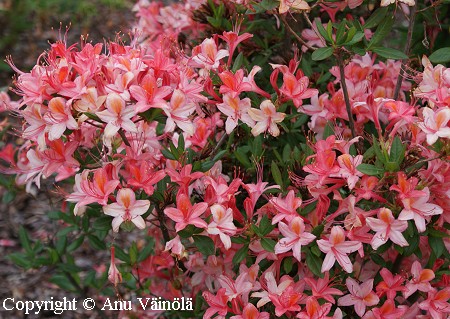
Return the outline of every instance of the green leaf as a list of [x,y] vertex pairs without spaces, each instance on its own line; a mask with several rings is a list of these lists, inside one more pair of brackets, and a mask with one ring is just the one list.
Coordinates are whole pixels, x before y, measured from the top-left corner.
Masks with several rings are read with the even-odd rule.
[[101,241],[97,236],[93,235],[88,235],[88,241],[91,247],[97,250],[104,250],[106,249],[106,245],[105,242]]
[[196,246],[201,253],[206,256],[213,255],[215,252],[215,248],[213,240],[207,236],[199,235],[195,235],[191,237],[193,237],[195,246]]
[[29,267],[30,269],[32,265],[29,256],[27,256],[21,253],[13,253],[9,255],[8,254],[8,258],[15,264],[20,267],[28,269]]
[[348,45],[353,45],[361,41],[365,35],[363,32],[359,31],[355,32],[357,33],[350,39],[347,39],[347,42],[343,44]]
[[[332,38],[328,36],[328,34],[326,30],[324,28],[320,19],[316,19],[315,21],[317,28],[317,29],[322,37],[327,41],[330,42],[332,42]],[[327,27],[328,29],[328,26]]]
[[234,153],[235,156],[237,160],[243,164],[245,168],[250,168],[252,165],[249,160],[247,155],[246,154],[242,149],[243,148],[238,147]]
[[66,276],[57,274],[58,275],[55,275],[50,278],[50,282],[54,283],[55,284],[61,288],[68,291],[74,291],[75,289],[75,288],[68,278]]
[[333,50],[334,51],[332,47],[322,47],[324,48],[319,48],[315,50],[312,54],[312,60],[315,61],[320,61],[325,59],[329,57],[333,54]]
[[133,242],[129,250],[129,253],[131,265],[135,265],[137,261],[138,253],[138,249],[136,243],[137,242]]
[[321,271],[322,263],[322,259],[317,256],[313,254],[309,251],[307,251],[306,254],[306,261],[305,261],[307,266],[311,271],[313,274],[317,276],[322,278],[323,276],[322,272]]
[[274,229],[274,225],[272,225],[270,220],[268,219],[267,215],[264,215],[260,222],[259,226],[259,230],[262,236],[264,236],[268,234]]
[[275,249],[276,242],[274,240],[267,238],[261,238],[261,245],[266,251],[274,253],[275,252],[274,247]]
[[246,257],[247,256],[249,247],[248,244],[242,247],[237,251],[232,260],[232,263],[235,264],[240,264]]
[[446,249],[442,238],[438,237],[428,237],[428,243],[434,253],[435,253],[436,257],[437,258],[438,258],[444,253],[445,249]]
[[146,245],[139,253],[137,261],[140,262],[144,261],[146,259],[152,254],[154,247],[155,242],[154,238],[150,237],[147,238],[147,243]]
[[177,159],[169,150],[165,149],[161,149],[161,152],[165,158],[172,160],[177,160]]
[[429,60],[434,63],[445,63],[450,62],[450,47],[447,47],[436,50],[435,52],[434,52],[429,56]]
[[283,187],[283,181],[282,177],[281,172],[276,162],[272,161],[271,168],[271,172],[274,179],[275,183],[281,186],[282,189]]
[[384,19],[382,23],[378,26],[370,41],[368,46],[368,50],[370,50],[378,44],[383,40],[386,39],[392,28],[394,20],[393,16],[389,16],[388,18]]
[[33,252],[32,248],[31,247],[31,242],[26,231],[23,226],[20,226],[19,229],[19,239],[22,246],[28,254],[32,254]]
[[85,237],[86,236],[82,235],[79,237],[67,246],[67,252],[70,252],[74,251],[82,245],[84,241]]
[[382,169],[370,164],[364,164],[364,163],[357,166],[357,170],[364,174],[371,176],[375,176],[380,175],[384,173],[384,169]]
[[293,268],[293,258],[291,257],[287,257],[283,259],[283,268],[286,273],[286,274],[290,273]]
[[389,158],[391,162],[395,162],[399,164],[400,165],[401,164],[403,160],[405,155],[406,145],[403,145],[401,139],[397,136],[396,136],[393,141],[391,146]]
[[114,245],[115,251],[115,257],[116,257],[120,260],[126,262],[124,263],[130,264],[130,258],[128,254],[120,247],[116,245]]
[[[240,52],[234,61],[233,68],[232,66],[232,71],[235,72],[239,69],[240,69],[243,63],[244,59],[244,57],[243,52]],[[230,56],[229,58],[231,58]]]
[[388,11],[388,7],[380,7],[372,13],[372,14],[369,18],[364,25],[365,30],[366,29],[369,29],[379,25],[381,22],[385,17]]
[[396,49],[383,47],[378,47],[370,49],[375,53],[377,53],[379,56],[389,59],[399,60],[406,59],[409,57],[404,53]]
[[107,231],[111,229],[112,227],[112,218],[109,216],[102,216],[98,218],[92,223],[92,228],[99,230],[103,230]]
[[184,229],[179,231],[178,234],[181,238],[187,238],[191,237],[196,234],[203,232],[203,229],[197,227],[193,225],[187,225]]

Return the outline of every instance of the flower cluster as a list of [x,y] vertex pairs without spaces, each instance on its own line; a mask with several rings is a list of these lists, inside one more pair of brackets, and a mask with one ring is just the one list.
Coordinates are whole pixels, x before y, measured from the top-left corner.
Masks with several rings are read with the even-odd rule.
[[[141,0],[135,5],[137,34],[128,45],[115,41],[107,45],[86,43],[68,46],[63,40],[53,44],[30,72],[19,71],[13,91],[21,97],[17,103],[8,102],[8,108],[24,119],[22,136],[26,143],[17,150],[8,145],[0,154],[10,167],[4,171],[16,175],[16,182],[30,188],[49,178],[71,185],[63,208],[72,214],[106,220],[112,234],[109,279],[117,288],[128,274],[140,295],[148,292],[169,299],[187,296],[196,300],[196,317],[241,319],[278,317],[291,318],[415,318],[419,316],[444,319],[450,312],[449,263],[450,237],[450,69],[441,64],[433,65],[425,55],[422,60],[424,70],[411,76],[415,83],[402,79],[406,65],[385,56],[402,57],[402,52],[381,50],[378,35],[354,20],[333,25],[340,13],[360,7],[363,1],[343,1],[334,4],[302,1],[232,1],[224,3],[189,1],[168,6]],[[306,46],[301,58],[298,48],[289,46],[289,59],[265,59],[276,45],[279,20]],[[291,29],[284,13],[309,16],[317,9],[327,12],[330,23],[318,22],[300,36]],[[153,239],[139,247],[150,252],[141,259],[126,253],[114,242],[127,231],[135,231],[138,237]],[[238,17],[233,28],[226,18],[243,11],[247,17]],[[326,70],[314,61],[330,60]],[[386,16],[392,5],[376,14]],[[258,20],[260,16],[270,17],[269,22]],[[181,36],[189,39],[178,45]],[[414,1],[399,1],[414,6]],[[369,17],[366,25],[375,25]]]

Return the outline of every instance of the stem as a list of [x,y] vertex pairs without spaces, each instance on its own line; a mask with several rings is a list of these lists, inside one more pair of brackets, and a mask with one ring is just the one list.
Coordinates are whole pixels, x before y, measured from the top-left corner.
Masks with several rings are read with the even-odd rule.
[[[417,0],[412,8],[410,13],[409,28],[408,26],[407,40],[404,51],[406,55],[410,56],[409,55],[411,47],[413,30],[414,28],[415,18],[416,14],[417,4]],[[400,92],[401,86],[403,81],[403,77],[405,72],[406,63],[409,59],[404,59],[402,62],[400,71],[398,76],[393,98],[395,100],[397,100]]]
[[123,130],[122,131],[122,127],[118,132],[126,146],[131,147],[131,145],[128,140]]
[[348,115],[349,120],[349,124],[352,136],[352,138],[356,138],[355,126],[352,112],[351,107],[348,91],[345,80],[345,74],[344,65],[342,59],[340,51],[336,56],[337,62],[339,67],[340,75],[340,80],[346,106],[346,110]]
[[287,29],[297,40],[299,42],[310,50],[314,51],[316,49],[309,45],[293,30],[288,23],[284,15],[279,15],[279,17],[283,22],[285,25]]
[[[158,205],[154,205],[158,215],[158,219],[160,224],[160,228],[163,236],[164,241],[166,244],[170,240],[170,236],[167,228],[165,224],[165,216],[163,211]],[[188,271],[187,270],[183,263],[174,257],[175,265],[176,265],[184,272]]]

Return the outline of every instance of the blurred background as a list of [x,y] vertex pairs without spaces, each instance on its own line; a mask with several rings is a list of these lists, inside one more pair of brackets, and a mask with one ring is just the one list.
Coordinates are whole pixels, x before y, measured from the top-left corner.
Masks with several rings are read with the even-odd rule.
[[103,41],[103,39],[114,39],[117,32],[127,33],[134,18],[132,10],[135,1],[129,0],[0,0],[0,91],[10,85],[12,77],[14,73],[5,61],[6,56],[11,55],[16,66],[22,70],[28,70],[35,64],[37,59],[42,52],[49,48],[48,42],[54,42],[66,33],[66,27],[70,28],[68,35],[68,44],[76,43],[80,39],[80,35],[89,35],[88,41]]

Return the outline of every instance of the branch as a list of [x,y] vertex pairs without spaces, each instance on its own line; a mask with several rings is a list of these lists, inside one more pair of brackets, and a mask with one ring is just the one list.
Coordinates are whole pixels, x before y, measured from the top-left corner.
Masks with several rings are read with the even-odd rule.
[[339,67],[340,75],[340,80],[346,106],[346,110],[348,115],[349,120],[349,124],[352,135],[352,139],[356,137],[355,126],[352,112],[351,107],[348,91],[345,80],[345,73],[344,66],[341,55],[340,51],[336,56],[337,62]]
[[309,45],[293,30],[288,23],[284,15],[278,15],[279,17],[283,22],[288,30],[297,40],[299,42],[310,50],[314,51],[316,49]]
[[[416,13],[417,5],[418,1],[416,1],[414,6],[412,8],[410,13],[409,28],[408,26],[407,41],[405,47],[404,53],[409,56],[410,50],[411,49],[412,35],[414,27]],[[401,68],[398,76],[394,93],[393,99],[397,101],[400,91],[403,80],[403,77],[405,72],[406,62],[409,60],[408,59],[402,60]]]

